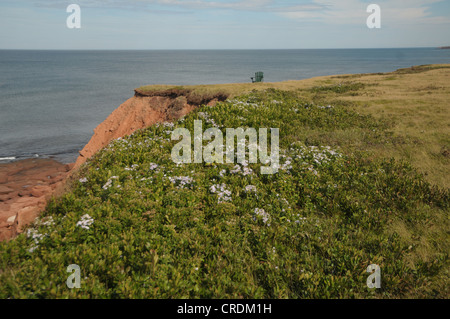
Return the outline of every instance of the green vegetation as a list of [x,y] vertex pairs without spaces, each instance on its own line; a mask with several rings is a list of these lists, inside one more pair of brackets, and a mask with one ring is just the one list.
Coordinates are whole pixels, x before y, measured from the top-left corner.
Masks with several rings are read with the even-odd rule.
[[[214,107],[202,107],[175,123],[162,123],[114,141],[83,166],[71,182],[69,192],[50,202],[43,216],[27,232],[10,242],[0,244],[0,298],[367,298],[448,297],[448,229],[449,194],[447,189],[432,185],[405,161],[373,156],[373,150],[398,143],[399,137],[391,132],[395,124],[368,114],[360,114],[353,103],[334,97],[341,92],[330,91],[330,104],[322,103],[328,97],[309,90],[287,91],[268,89],[248,93],[219,103]],[[281,168],[275,175],[260,175],[260,164],[173,164],[170,151],[177,141],[170,141],[170,132],[177,127],[186,127],[192,132],[194,119],[203,119],[203,127],[227,127],[280,128]],[[382,289],[368,289],[366,267],[375,263],[381,267]],[[81,269],[81,289],[68,289],[66,267],[77,263]]]
[[145,86],[135,89],[135,93],[139,95],[146,96],[163,96],[175,98],[182,96],[186,98],[187,103],[198,106],[204,104],[206,104],[210,101],[215,99],[218,101],[225,101],[230,94],[227,90],[223,90],[220,86],[212,87],[206,85],[192,86],[180,86],[158,85],[152,85],[150,86]]
[[417,66],[414,66],[410,68],[407,68],[399,69],[393,73],[404,74],[409,74],[420,73],[432,70],[447,68],[450,68],[450,66],[446,65],[421,65]]
[[339,94],[341,93],[345,93],[351,91],[356,91],[365,87],[366,86],[362,83],[356,82],[358,83],[347,82],[343,82],[345,83],[341,83],[334,85],[322,86],[314,87],[310,90],[315,93],[322,92],[330,92],[328,91],[334,92]]

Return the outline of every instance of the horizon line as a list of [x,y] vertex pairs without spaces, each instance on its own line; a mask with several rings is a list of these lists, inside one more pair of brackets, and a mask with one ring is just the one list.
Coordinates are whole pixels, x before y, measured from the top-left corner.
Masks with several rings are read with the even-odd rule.
[[206,48],[192,49],[194,48],[186,49],[188,48],[178,49],[41,49],[32,49],[28,48],[24,49],[10,48],[0,48],[1,51],[63,51],[245,51],[268,50],[346,50],[385,49],[421,49],[430,48],[441,49],[449,46],[428,46],[394,47],[370,47],[366,48],[362,47],[335,48],[236,48],[228,49],[222,48],[216,49]]

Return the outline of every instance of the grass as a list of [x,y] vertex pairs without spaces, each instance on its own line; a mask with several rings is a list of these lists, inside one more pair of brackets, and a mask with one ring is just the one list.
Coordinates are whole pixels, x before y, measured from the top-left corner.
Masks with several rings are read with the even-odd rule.
[[207,103],[215,99],[218,101],[225,101],[230,94],[230,92],[221,88],[211,88],[207,86],[178,86],[156,85],[146,86],[135,89],[135,94],[142,96],[165,96],[175,98],[182,96],[186,98],[187,103],[192,105],[199,106]]
[[[449,204],[448,182],[437,175],[448,172],[448,163],[444,154],[448,154],[447,112],[448,70],[434,67],[421,73],[362,75],[317,78],[299,82],[263,83],[238,86],[234,84],[197,88],[212,93],[226,91],[229,99],[212,107],[202,107],[175,123],[162,123],[115,141],[95,155],[73,178],[65,195],[51,201],[40,219],[29,230],[12,241],[0,244],[0,297],[5,298],[426,298],[448,298]],[[178,166],[172,162],[170,132],[177,127],[192,129],[195,119],[203,120],[203,127],[280,127],[281,168],[276,175],[260,175],[260,164],[187,164]],[[368,289],[366,268],[370,263],[381,266],[382,289]],[[68,289],[65,283],[68,276],[66,269],[72,263],[81,267],[81,289]],[[91,217],[93,221],[86,229],[78,222]],[[431,96],[426,93],[431,85],[436,88]]]
[[314,87],[310,90],[315,93],[324,92],[332,92],[340,94],[345,93],[352,91],[357,91],[364,88],[366,86],[362,83],[358,83],[346,82],[345,83],[333,84],[335,85],[321,86]]
[[[393,144],[376,145],[368,148],[374,157],[383,158],[393,157],[399,160],[406,159],[423,174],[428,182],[446,188],[450,188],[450,158],[447,153],[450,148],[450,106],[448,100],[450,92],[450,65],[425,65],[402,69],[388,73],[361,74],[326,76],[299,81],[227,84],[188,86],[181,87],[190,90],[199,95],[203,94],[212,95],[219,93],[231,98],[257,90],[265,90],[271,88],[297,92],[302,99],[319,104],[335,103],[351,107],[358,113],[372,116],[386,122],[391,126],[390,133],[396,137]],[[174,88],[174,86],[145,86],[138,89],[145,91],[158,91]],[[356,141],[360,140],[357,136],[349,136]]]

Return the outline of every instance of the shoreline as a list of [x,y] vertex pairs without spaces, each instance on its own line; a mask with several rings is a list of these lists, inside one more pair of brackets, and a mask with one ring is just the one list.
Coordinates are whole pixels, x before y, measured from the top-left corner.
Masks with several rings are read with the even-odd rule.
[[6,155],[0,157],[0,165],[5,164],[9,164],[21,161],[27,160],[38,159],[53,160],[62,164],[70,164],[74,163],[79,155],[79,151],[75,152],[71,151],[72,152],[63,152],[56,154],[46,154],[24,155]]

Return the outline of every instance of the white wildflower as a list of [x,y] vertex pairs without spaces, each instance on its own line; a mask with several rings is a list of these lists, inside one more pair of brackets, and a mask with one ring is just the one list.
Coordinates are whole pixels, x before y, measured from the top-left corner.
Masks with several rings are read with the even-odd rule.
[[115,179],[119,179],[119,177],[117,176],[113,176],[109,178],[105,185],[102,186],[103,189],[106,190],[110,187],[111,187],[112,183],[112,180]]
[[263,223],[269,225],[267,226],[271,226],[268,223],[270,216],[264,209],[257,208],[256,207],[254,212],[256,216],[255,215],[254,220],[256,220],[256,217],[261,217],[263,221]]
[[45,226],[50,226],[54,225],[54,221],[52,216],[48,216],[48,217],[44,218],[38,222],[40,223],[38,224]]
[[257,191],[257,190],[256,186],[252,185],[247,185],[245,188],[245,192],[252,192],[256,193]]
[[35,251],[33,250],[36,250],[38,247],[38,245],[36,245],[31,247],[27,250],[31,253]]
[[234,174],[242,172],[241,171],[241,167],[239,165],[235,165],[233,170],[230,170],[230,173]]
[[218,203],[220,203],[232,201],[232,195],[231,191],[227,189],[227,185],[225,184],[215,184],[217,185],[212,185],[210,188],[211,193],[219,195],[218,196]]
[[77,222],[76,226],[78,226],[84,229],[89,229],[89,226],[93,224],[94,222],[94,220],[90,215],[86,214],[82,216],[81,215],[81,220],[78,222]]
[[27,237],[29,238],[31,237],[37,245],[38,245],[41,239],[45,236],[44,234],[40,234],[37,229],[31,228],[27,230]]
[[186,186],[192,188],[194,181],[192,177],[186,176],[178,176],[170,177],[169,175],[168,179],[179,188],[183,188]]

